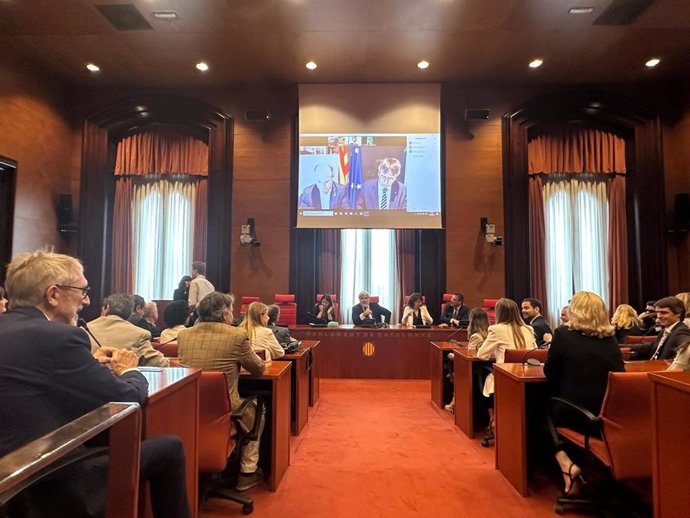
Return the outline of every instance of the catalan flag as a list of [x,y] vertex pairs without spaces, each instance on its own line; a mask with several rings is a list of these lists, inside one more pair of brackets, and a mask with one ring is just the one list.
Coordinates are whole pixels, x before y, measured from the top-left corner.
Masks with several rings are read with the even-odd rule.
[[345,185],[347,185],[349,180],[349,172],[350,168],[349,159],[349,147],[343,144],[338,145],[339,163],[339,168],[338,183]]

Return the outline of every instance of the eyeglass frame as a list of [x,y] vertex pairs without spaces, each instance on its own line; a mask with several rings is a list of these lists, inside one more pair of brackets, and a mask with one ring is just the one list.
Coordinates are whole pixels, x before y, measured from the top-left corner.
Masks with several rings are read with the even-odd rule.
[[55,285],[60,288],[74,289],[81,290],[82,292],[82,297],[85,298],[87,297],[89,292],[92,288],[88,285],[84,287],[80,287],[68,285]]

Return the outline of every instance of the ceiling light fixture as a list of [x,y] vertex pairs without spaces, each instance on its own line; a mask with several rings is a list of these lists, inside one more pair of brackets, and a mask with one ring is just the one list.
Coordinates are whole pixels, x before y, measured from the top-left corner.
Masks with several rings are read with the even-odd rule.
[[573,7],[568,10],[569,15],[570,14],[589,14],[593,12],[594,11],[594,7]]
[[86,66],[86,68],[90,71],[94,73],[100,71],[100,67],[92,63],[88,63]]
[[203,62],[199,62],[195,65],[198,70],[202,72],[205,72],[209,70],[209,67],[207,63],[202,61]]
[[318,67],[317,63],[313,61],[310,61],[306,63],[305,66],[308,70],[314,70]]
[[653,68],[657,66],[661,61],[661,59],[659,58],[651,58],[653,59],[649,59],[645,64],[645,66],[649,68]]
[[160,11],[156,12],[153,12],[152,14],[154,18],[164,20],[174,20],[178,19],[178,16],[176,12],[172,11]]
[[422,70],[426,69],[428,68],[430,64],[429,62],[425,60],[421,60],[421,61],[417,63],[417,67]]
[[536,58],[531,61],[528,66],[531,68],[535,69],[539,67],[543,64],[543,60],[538,58]]

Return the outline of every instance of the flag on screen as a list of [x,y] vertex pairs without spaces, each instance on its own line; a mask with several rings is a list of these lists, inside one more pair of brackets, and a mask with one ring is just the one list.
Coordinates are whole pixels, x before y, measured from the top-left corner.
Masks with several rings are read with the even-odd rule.
[[341,144],[338,146],[339,162],[339,171],[338,182],[344,185],[348,185],[349,177],[349,151],[347,146]]
[[363,180],[361,154],[360,146],[352,145],[349,150],[349,154],[350,158],[349,163],[349,181],[348,185],[349,191],[349,200],[351,208],[355,208],[356,199],[359,192],[362,188]]

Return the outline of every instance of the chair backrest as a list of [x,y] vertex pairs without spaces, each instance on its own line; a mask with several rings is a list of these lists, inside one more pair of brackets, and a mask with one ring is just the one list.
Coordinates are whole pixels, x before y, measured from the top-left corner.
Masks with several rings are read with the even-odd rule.
[[650,343],[656,341],[657,335],[649,335],[647,336],[625,336],[624,340],[624,344],[633,344]]
[[295,294],[274,294],[274,303],[280,307],[280,319],[281,323],[289,325],[296,325],[297,321],[297,305],[295,302]]
[[454,294],[448,293],[444,293],[442,296],[441,315],[444,313],[446,305],[450,301]]
[[537,359],[540,363],[545,363],[548,352],[548,349],[506,349],[505,352],[504,363],[524,363],[529,358]]
[[370,302],[380,303],[379,302],[379,296],[372,295],[371,294],[369,298]]
[[484,299],[483,302],[482,308],[486,311],[488,318],[490,324],[494,324],[496,321],[495,308],[497,303],[499,299]]
[[[407,304],[409,300],[409,295],[405,295],[404,298],[404,305],[408,305]],[[425,296],[423,295],[421,296],[422,304],[423,305],[427,304],[426,303]]]
[[236,444],[231,437],[232,428],[231,417],[232,413],[226,377],[223,372],[203,371],[201,375],[199,386],[199,422],[198,459],[200,472],[209,473],[218,473],[225,469],[229,457]]
[[620,351],[624,361],[629,361],[631,357],[631,347],[620,347]]
[[152,344],[156,350],[160,352],[166,357],[176,358],[179,356],[178,351],[178,344],[176,340],[172,342],[168,342],[163,344]]
[[242,315],[246,314],[248,306],[253,302],[257,302],[260,301],[260,297],[256,296],[243,296],[241,299],[240,314]]
[[639,478],[648,478],[652,476],[652,430],[651,385],[646,372],[611,372],[609,376],[607,389],[600,414],[603,422],[603,437],[609,453],[613,478],[620,480]]

